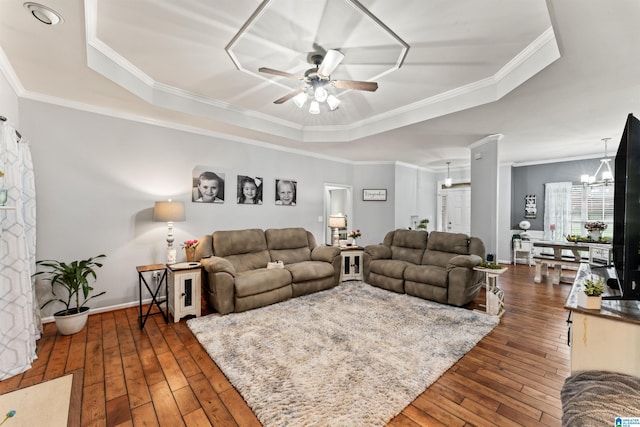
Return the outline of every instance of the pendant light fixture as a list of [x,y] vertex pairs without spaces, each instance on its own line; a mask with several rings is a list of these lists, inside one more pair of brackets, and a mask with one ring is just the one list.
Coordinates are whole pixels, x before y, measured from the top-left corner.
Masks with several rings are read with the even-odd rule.
[[[612,182],[614,177],[611,168],[610,164],[611,160],[608,156],[608,141],[612,138],[603,138],[602,140],[605,144],[605,157],[600,160],[600,163],[594,175],[590,175],[586,174],[581,175],[581,182],[585,185],[607,185]],[[598,175],[602,169],[602,172],[599,179]]]
[[451,187],[452,185],[452,180],[450,177],[450,163],[451,163],[450,161],[445,163],[447,163],[447,178],[446,178],[444,183],[445,187]]

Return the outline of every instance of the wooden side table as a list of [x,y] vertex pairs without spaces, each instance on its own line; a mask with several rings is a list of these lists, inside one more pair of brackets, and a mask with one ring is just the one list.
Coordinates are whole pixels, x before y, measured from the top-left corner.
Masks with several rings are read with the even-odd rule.
[[341,282],[352,280],[363,280],[363,260],[364,248],[357,246],[347,246],[345,247],[340,247],[342,259],[342,267],[340,277]]
[[485,278],[486,295],[485,300],[485,310],[487,314],[500,317],[504,314],[505,310],[504,305],[504,291],[498,287],[498,277],[508,269],[506,267],[499,269],[492,269],[481,267],[474,267],[474,270],[484,272]]
[[[166,323],[168,323],[168,302],[167,298],[161,300],[159,297],[166,295],[162,295],[161,291],[164,285],[165,293],[166,294],[167,288],[167,267],[163,264],[155,264],[151,265],[136,266],[136,269],[138,273],[139,285],[139,315],[138,319],[140,329],[143,329],[146,322],[149,316],[160,314],[162,315]],[[144,273],[149,273],[152,272],[161,272],[161,276],[157,283],[157,287],[153,290],[146,280]],[[152,300],[145,314],[143,314],[142,291],[142,287],[143,283],[151,295]],[[158,308],[158,311],[152,312],[154,306]],[[162,307],[163,303],[165,306],[164,311]]]
[[186,262],[170,265],[168,265],[169,278],[168,281],[168,302],[169,312],[173,315],[174,323],[179,321],[184,317],[190,315],[197,317],[201,316],[201,264],[197,262]]

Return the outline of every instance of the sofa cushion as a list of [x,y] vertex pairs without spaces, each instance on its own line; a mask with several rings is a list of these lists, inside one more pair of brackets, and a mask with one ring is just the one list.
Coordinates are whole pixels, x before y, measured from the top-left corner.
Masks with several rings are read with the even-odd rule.
[[267,251],[267,246],[264,232],[259,229],[246,229],[248,230],[218,231],[213,233],[213,251],[216,256],[225,257],[232,255],[251,253],[263,251]]
[[266,240],[263,231],[259,229],[246,229],[248,230],[215,231],[212,236],[213,251],[215,256],[224,257],[232,264],[237,272],[247,271],[265,267],[270,260],[269,254],[267,250]]
[[399,279],[403,279],[403,275],[406,268],[412,264],[405,261],[395,260],[382,259],[380,260],[371,260],[369,269],[371,273],[380,274],[378,275]]
[[286,228],[284,229],[269,229],[265,231],[266,240],[272,261],[281,260],[285,265],[311,260],[311,249],[307,231],[303,228]]
[[445,268],[433,265],[410,265],[405,269],[404,276],[405,280],[418,283],[422,283],[440,287],[446,288],[448,284],[448,276],[447,269]]
[[305,261],[291,264],[285,264],[285,268],[291,273],[293,283],[300,283],[306,281],[318,279],[333,276],[335,272],[333,265],[327,262],[317,261]]
[[291,281],[291,275],[287,269],[271,269],[261,268],[242,272],[237,274],[235,280],[235,289],[237,297],[243,297],[263,293],[286,286],[290,285]]
[[444,268],[446,267],[451,259],[459,255],[451,252],[444,252],[436,250],[429,250],[429,249],[425,251],[424,255],[420,264],[425,265],[432,265]]
[[434,231],[430,233],[427,245],[427,250],[432,250],[445,252],[449,252],[457,254],[469,254],[469,236],[463,233],[454,233]]
[[415,264],[419,264],[422,258],[424,251],[427,246],[428,233],[424,231],[402,230],[396,230],[391,241],[391,258],[395,260],[400,260]]

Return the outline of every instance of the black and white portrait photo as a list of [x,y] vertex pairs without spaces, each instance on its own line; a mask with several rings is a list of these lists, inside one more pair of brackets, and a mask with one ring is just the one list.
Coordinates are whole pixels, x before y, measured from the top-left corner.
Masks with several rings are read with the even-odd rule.
[[242,175],[237,175],[237,204],[246,204],[261,205],[262,201],[263,179],[259,177],[253,177]]
[[192,202],[209,203],[224,203],[224,174],[205,170],[199,167],[193,169],[192,179],[193,177],[192,190]]
[[275,203],[276,205],[291,206],[295,206],[297,198],[297,182],[293,180],[283,179],[276,179],[276,186]]

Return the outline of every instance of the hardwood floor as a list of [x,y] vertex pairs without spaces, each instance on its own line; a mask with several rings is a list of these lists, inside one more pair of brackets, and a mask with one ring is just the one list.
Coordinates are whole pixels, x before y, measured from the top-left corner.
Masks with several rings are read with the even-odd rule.
[[[260,426],[257,418],[193,336],[184,322],[165,324],[161,316],[152,316],[142,332],[137,325],[137,307],[90,316],[88,326],[82,332],[72,336],[59,336],[53,323],[46,324],[43,337],[38,343],[38,358],[31,369],[22,374],[0,382],[0,394],[82,370],[81,426]],[[534,284],[534,267],[512,266],[500,278],[500,285],[505,291],[506,312],[496,328],[421,395],[390,422],[388,426],[487,426],[492,425],[559,426],[561,418],[560,390],[569,372],[569,348],[567,344],[567,312],[562,308],[571,286],[566,284],[552,285],[550,281]],[[484,301],[484,292],[468,308]]]

